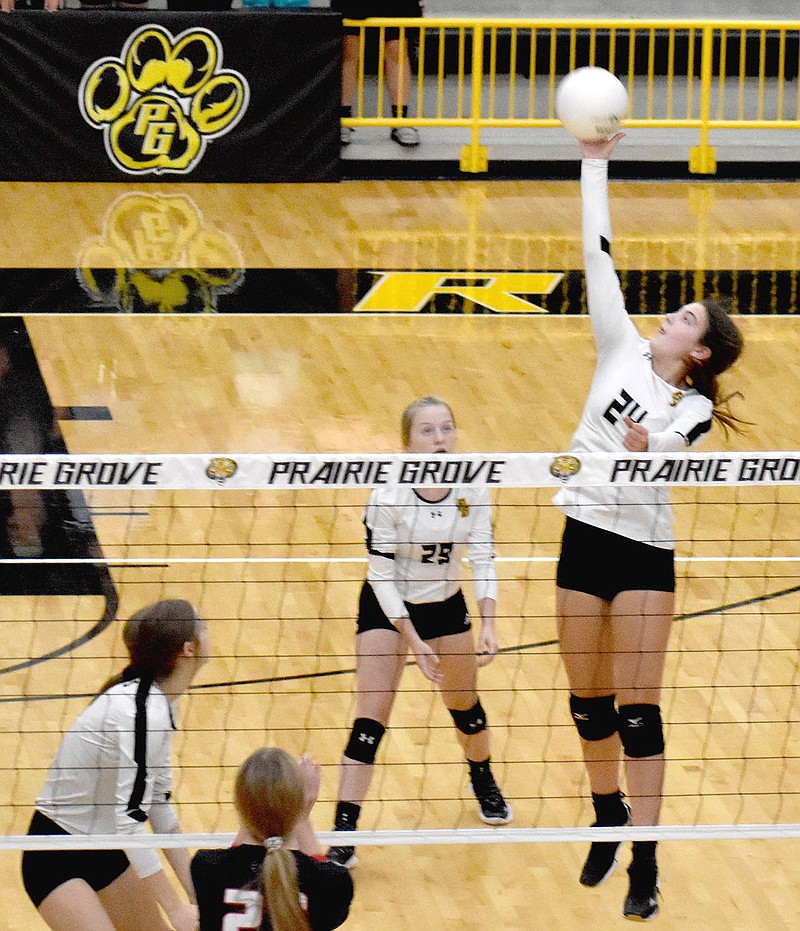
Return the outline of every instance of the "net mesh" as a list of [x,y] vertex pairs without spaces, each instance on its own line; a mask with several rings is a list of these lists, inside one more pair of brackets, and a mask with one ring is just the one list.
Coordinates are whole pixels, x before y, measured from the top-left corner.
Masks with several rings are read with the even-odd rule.
[[[255,456],[258,479],[208,477],[212,457],[176,457],[151,485],[97,487],[86,479],[70,488],[73,521],[93,533],[92,544],[77,556],[58,552],[5,558],[3,575],[90,570],[97,576],[86,592],[3,594],[0,630],[0,821],[7,843],[23,832],[59,740],[104,680],[124,664],[119,621],[148,602],[179,595],[193,601],[211,624],[213,658],[182,703],[174,750],[175,797],[185,832],[221,836],[237,827],[230,802],[234,771],[249,752],[266,743],[313,755],[323,766],[323,790],[315,820],[321,828],[332,824],[340,758],[354,717],[354,613],[366,569],[362,517],[369,487],[266,487],[278,460]],[[671,482],[677,535],[677,617],[671,637],[662,697],[669,759],[662,822],[667,831],[749,828],[795,834],[800,818],[800,675],[796,653],[800,635],[800,483],[797,453],[733,455],[724,482],[692,479]],[[553,582],[563,517],[552,503],[554,455],[471,458],[470,462],[521,462],[519,474],[507,466],[492,490],[497,548],[499,656],[480,673],[479,690],[490,720],[495,774],[527,839],[576,836],[593,818],[556,639]],[[415,668],[408,668],[402,682],[359,827],[407,843],[446,836],[451,842],[500,841],[519,836],[508,831],[479,830],[462,754],[443,702]],[[600,464],[603,482],[615,469],[613,456]],[[548,480],[524,485],[541,464]],[[247,473],[245,457],[227,459]],[[599,480],[586,461],[587,482]]]

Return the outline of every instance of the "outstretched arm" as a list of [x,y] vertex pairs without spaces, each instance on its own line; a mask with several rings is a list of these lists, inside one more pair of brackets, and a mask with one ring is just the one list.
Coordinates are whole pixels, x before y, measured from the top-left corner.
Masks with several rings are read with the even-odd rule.
[[608,174],[608,159],[624,134],[618,133],[610,140],[599,142],[581,142],[582,161],[581,176],[583,248],[588,307],[599,352],[612,349],[627,339],[638,339],[638,333],[628,317],[617,275],[611,255],[612,240],[607,180]]
[[318,856],[323,853],[311,821],[311,812],[318,799],[321,782],[321,769],[319,765],[313,758],[306,754],[300,758],[299,763],[304,791],[304,808],[300,819],[293,830],[290,842],[290,846],[310,856]]

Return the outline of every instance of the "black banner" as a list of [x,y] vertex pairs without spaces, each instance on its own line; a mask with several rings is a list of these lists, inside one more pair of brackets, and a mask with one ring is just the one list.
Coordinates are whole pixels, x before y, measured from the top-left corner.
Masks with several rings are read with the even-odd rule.
[[[434,270],[308,269],[271,269],[224,266],[181,268],[85,267],[70,269],[0,269],[0,315],[94,313],[163,314],[167,313],[304,314],[350,313],[579,315],[586,313],[586,292],[584,272],[576,270],[541,272],[473,272]],[[793,270],[722,270],[702,272],[701,292],[730,299],[732,312],[742,315],[799,315],[800,272]],[[620,283],[628,313],[633,316],[667,313],[696,299],[698,273],[694,270],[620,271]]]
[[3,118],[0,122],[0,181],[121,181],[268,182],[331,181],[339,178],[339,107],[341,60],[341,17],[324,10],[297,12],[250,12],[198,13],[79,11],[60,14],[29,12],[0,17],[0,78]]

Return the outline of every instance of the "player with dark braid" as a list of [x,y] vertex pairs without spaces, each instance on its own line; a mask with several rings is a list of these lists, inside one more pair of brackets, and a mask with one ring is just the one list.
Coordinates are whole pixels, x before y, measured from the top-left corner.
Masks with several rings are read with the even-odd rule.
[[[108,834],[133,837],[144,832],[148,820],[157,834],[176,833],[181,829],[171,797],[171,747],[177,699],[186,692],[209,655],[208,627],[191,604],[181,599],[161,600],[137,612],[124,624],[123,639],[131,658],[127,668],[107,681],[63,739],[39,797],[29,831],[31,835]],[[190,875],[188,851],[176,848],[164,852],[190,902],[181,897],[165,875],[157,851],[150,849],[72,851],[67,849],[24,852],[21,864],[26,892],[48,926],[56,931],[111,931],[123,927],[129,931],[195,931],[198,918]]]

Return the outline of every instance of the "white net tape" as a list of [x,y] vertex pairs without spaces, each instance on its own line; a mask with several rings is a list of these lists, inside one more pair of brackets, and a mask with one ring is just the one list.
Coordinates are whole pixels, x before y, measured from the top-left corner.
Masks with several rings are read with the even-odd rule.
[[494,487],[626,486],[639,485],[662,486],[789,485],[800,483],[800,452],[720,453],[710,452],[693,454],[641,454],[626,456],[607,454],[502,453],[442,456],[335,454],[298,455],[236,454],[169,454],[161,456],[0,456],[0,490],[94,488],[163,489],[366,488],[397,483],[416,487],[433,486],[474,485]]
[[[406,675],[365,813],[364,828],[352,836],[357,845],[513,843],[597,840],[599,829],[575,826],[590,822],[578,743],[566,711],[566,688],[556,647],[552,600],[561,516],[551,503],[553,488],[592,485],[670,487],[676,509],[679,620],[672,638],[664,687],[669,766],[663,826],[601,829],[615,839],[783,838],[800,836],[800,718],[797,643],[800,638],[800,452],[755,452],[613,455],[497,453],[452,456],[208,454],[204,455],[0,457],[0,491],[60,491],[69,496],[72,519],[95,529],[97,545],[88,555],[24,555],[0,560],[4,572],[51,566],[103,565],[110,572],[126,616],[146,601],[180,593],[197,602],[223,640],[207,678],[189,695],[176,745],[176,796],[186,834],[127,839],[114,836],[31,838],[22,833],[58,740],[104,677],[120,667],[121,648],[90,653],[97,605],[51,608],[45,598],[23,610],[11,603],[3,610],[0,698],[5,779],[0,849],[226,846],[232,839],[231,781],[247,751],[265,742],[319,757],[324,775],[317,825],[330,825],[338,765],[353,711],[353,614],[365,564],[361,516],[370,488],[380,485],[486,485],[492,490],[496,524],[501,654],[481,675],[481,692],[491,716],[495,764],[521,827],[475,828],[463,781],[463,762],[440,704],[415,671]],[[52,628],[67,645],[51,649],[39,639]],[[60,703],[63,709],[40,720],[35,707]],[[332,832],[320,833],[322,844],[334,841]]]

